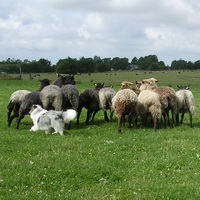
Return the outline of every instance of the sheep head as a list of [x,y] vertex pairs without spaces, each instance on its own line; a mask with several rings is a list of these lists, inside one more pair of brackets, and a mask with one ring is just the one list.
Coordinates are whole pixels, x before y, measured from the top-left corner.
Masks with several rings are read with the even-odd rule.
[[180,90],[189,90],[189,86],[181,85],[177,85],[179,91]]
[[121,88],[121,90],[124,89],[132,89],[132,85],[134,84],[128,81],[123,81],[121,84],[120,90]]

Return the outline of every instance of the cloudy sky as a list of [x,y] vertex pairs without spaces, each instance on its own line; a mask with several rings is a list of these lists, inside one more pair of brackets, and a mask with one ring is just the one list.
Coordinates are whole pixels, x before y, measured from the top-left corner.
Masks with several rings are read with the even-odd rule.
[[140,57],[154,54],[166,64],[170,65],[171,61],[181,59],[194,62],[200,59],[200,0],[101,0],[97,1],[91,0],[7,0],[0,3],[0,60],[6,60],[7,58],[35,60],[42,58],[48,59],[54,64],[60,59],[70,57],[75,58],[100,56],[101,58],[126,57],[131,61],[133,57]]

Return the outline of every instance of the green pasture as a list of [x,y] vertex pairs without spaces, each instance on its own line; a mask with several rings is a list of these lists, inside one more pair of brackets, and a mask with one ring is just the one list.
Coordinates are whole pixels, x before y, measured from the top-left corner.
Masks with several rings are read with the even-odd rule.
[[[171,127],[164,129],[160,121],[157,131],[153,131],[152,126],[149,124],[147,128],[142,127],[140,122],[136,128],[128,129],[127,125],[122,128],[122,134],[118,134],[117,129],[117,121],[116,116],[113,123],[106,123],[103,119],[103,112],[99,110],[93,122],[88,125],[84,123],[86,116],[86,110],[82,112],[79,127],[73,121],[71,131],[65,130],[65,136],[46,134],[40,131],[34,133],[29,131],[32,123],[28,115],[23,119],[19,129],[16,129],[16,124],[15,119],[10,127],[7,126],[7,106],[10,95],[15,91],[21,89],[25,89],[33,91],[39,88],[39,83],[38,78],[29,81],[29,74],[24,74],[24,80],[2,80],[7,78],[2,75],[0,82],[0,182],[0,199],[5,200],[81,200],[128,200],[141,199],[150,200],[154,199],[173,200],[187,200],[200,199],[200,189],[199,185],[200,173],[200,116],[199,112],[200,102],[200,71],[183,71],[147,72],[133,71],[119,72],[115,72],[75,75],[77,86],[80,92],[87,88],[93,88],[93,83],[103,82],[107,85],[113,85],[115,90],[118,90],[122,81],[129,81],[133,82],[152,77],[157,78],[159,86],[171,85],[175,90],[177,84],[188,84],[195,97],[196,107],[196,113],[193,120],[194,127],[190,129],[188,115],[185,116],[183,125],[176,127]],[[56,74],[41,74],[40,79],[47,78],[51,79],[53,84],[56,78]],[[13,79],[19,75],[12,75]]]

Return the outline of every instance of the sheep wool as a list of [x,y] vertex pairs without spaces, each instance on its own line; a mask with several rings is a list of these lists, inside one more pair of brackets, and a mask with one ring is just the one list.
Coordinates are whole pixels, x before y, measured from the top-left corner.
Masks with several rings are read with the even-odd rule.
[[[194,115],[196,107],[195,106],[195,100],[193,94],[190,90],[183,89],[179,89],[181,90],[176,91],[176,95],[178,100],[177,106],[178,104],[178,113],[181,113],[182,113],[181,121],[181,125],[183,122],[184,114],[187,113],[189,113],[190,117],[190,125],[192,128],[192,116]],[[179,121],[178,116],[178,114],[177,115],[177,121]]]
[[129,89],[122,89],[124,90],[119,90],[113,98],[112,101],[112,105],[114,109],[116,115],[118,119],[118,132],[121,132],[122,123],[124,122],[125,115],[128,115],[129,119],[129,127],[131,127],[132,122],[133,124],[135,123],[135,119],[137,115],[137,95],[133,90]]
[[[109,87],[103,87],[105,88],[101,88],[99,92],[99,102],[100,108],[103,110],[104,114],[104,120],[108,122],[113,120],[113,116],[114,110],[112,106],[112,100],[116,93],[116,92],[113,88]],[[107,109],[111,110],[110,111],[110,119],[108,118],[107,113]]]
[[162,113],[161,109],[161,105],[160,101],[159,96],[157,93],[150,90],[142,90],[138,96],[138,115],[148,115],[146,114],[150,113],[153,119],[154,123],[154,131],[156,128],[157,124],[157,120],[161,119],[161,115]]

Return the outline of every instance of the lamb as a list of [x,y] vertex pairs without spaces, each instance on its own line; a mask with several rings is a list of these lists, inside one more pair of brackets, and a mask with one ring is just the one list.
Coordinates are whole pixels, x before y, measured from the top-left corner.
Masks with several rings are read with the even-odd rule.
[[154,126],[153,126],[155,131],[157,126],[157,122],[160,118],[161,120],[161,112],[162,114],[160,99],[159,100],[159,96],[156,92],[149,90],[142,90],[138,96],[138,103],[137,105],[138,115],[141,115],[144,119],[143,124],[146,125],[147,118],[149,113],[150,113],[153,120]]
[[[63,84],[65,84],[66,78],[66,76],[58,74],[58,78],[54,83],[53,85],[49,85],[43,88],[40,93],[40,98],[44,109],[48,110],[53,109],[57,110],[55,111],[60,111],[62,108],[62,93],[60,87],[62,87]],[[73,81],[70,83],[74,84],[75,83],[74,80],[70,80]]]
[[85,107],[87,110],[86,124],[88,124],[91,117],[92,117],[91,121],[93,121],[96,113],[100,110],[99,103],[99,90],[105,85],[102,83],[98,83],[96,84],[95,85],[95,89],[85,89],[79,96],[79,103],[77,111],[77,122],[75,123],[79,124],[79,120],[81,112],[83,107]]
[[135,121],[137,114],[137,104],[138,100],[137,95],[133,90],[129,89],[121,89],[123,90],[119,90],[113,98],[112,101],[112,105],[114,109],[114,111],[118,119],[118,132],[121,133],[122,125],[125,121],[125,116],[128,115],[129,128],[131,128],[132,123],[135,127]]
[[[104,120],[108,122],[112,122],[113,118],[114,108],[113,110],[112,103],[112,98],[115,96],[116,92],[112,87],[104,87],[99,90],[99,103],[100,103],[99,107],[103,110],[104,114]],[[110,111],[110,120],[108,117],[107,113],[107,109],[111,110]]]
[[163,86],[164,87],[159,87],[155,85],[148,81],[142,81],[140,88],[141,92],[143,90],[149,89],[147,90],[152,90],[158,94],[160,98],[161,106],[162,110],[162,114],[164,118],[165,129],[167,126],[166,116],[168,119],[168,125],[169,123],[169,110],[171,110],[172,114],[172,119],[173,125],[174,125],[176,121],[177,107],[177,98],[174,90],[172,89],[174,88]]
[[37,104],[42,105],[42,103],[40,99],[40,96],[39,95],[41,90],[45,87],[49,85],[50,85],[51,80],[47,79],[42,79],[44,80],[40,80],[40,86],[39,90],[32,92],[26,95],[22,102],[22,103],[19,109],[19,115],[17,123],[17,129],[19,129],[19,127],[21,120],[25,117],[23,116],[28,115],[31,108],[33,104]]
[[189,89],[187,86],[176,86],[178,87],[178,91],[176,91],[176,93],[178,100],[178,112],[176,116],[177,122],[178,124],[179,122],[179,113],[182,113],[181,118],[181,125],[183,122],[184,114],[187,113],[189,113],[190,119],[190,127],[192,127],[192,116],[194,115],[195,111],[195,102],[193,94]]
[[[10,95],[9,102],[7,106],[8,111],[7,115],[7,119],[8,125],[9,126],[11,125],[12,121],[14,118],[19,116],[19,109],[22,102],[25,96],[31,92],[27,90],[18,90],[14,92]],[[13,112],[13,115],[10,114]]]

